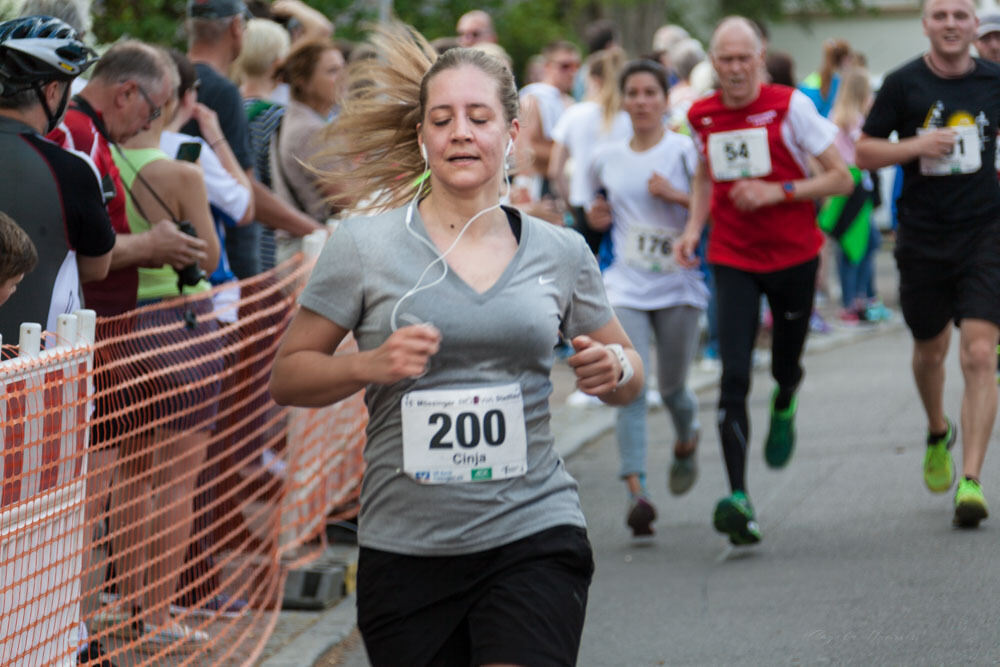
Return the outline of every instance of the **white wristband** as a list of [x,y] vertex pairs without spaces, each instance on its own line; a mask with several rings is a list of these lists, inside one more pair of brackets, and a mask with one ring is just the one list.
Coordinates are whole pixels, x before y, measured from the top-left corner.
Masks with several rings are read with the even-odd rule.
[[622,345],[618,344],[610,344],[605,347],[616,355],[622,370],[622,374],[617,383],[616,388],[625,384],[634,376],[634,370],[630,361],[626,354]]

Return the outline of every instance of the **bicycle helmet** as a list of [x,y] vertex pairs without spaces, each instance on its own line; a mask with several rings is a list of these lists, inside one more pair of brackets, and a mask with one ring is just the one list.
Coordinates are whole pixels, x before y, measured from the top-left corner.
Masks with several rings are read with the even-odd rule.
[[9,96],[52,80],[71,80],[86,71],[97,59],[97,54],[78,39],[76,31],[66,23],[56,18],[45,16],[31,16],[0,23],[0,95]]

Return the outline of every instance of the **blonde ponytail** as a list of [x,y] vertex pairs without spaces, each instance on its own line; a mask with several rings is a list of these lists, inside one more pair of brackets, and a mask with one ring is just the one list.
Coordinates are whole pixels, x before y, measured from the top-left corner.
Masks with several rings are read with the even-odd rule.
[[[398,22],[375,28],[369,40],[374,54],[351,64],[347,70],[346,95],[342,102],[340,114],[327,130],[325,137],[328,146],[317,159],[318,164],[331,163],[338,166],[321,172],[321,177],[343,194],[335,196],[333,204],[357,210],[385,209],[402,206],[414,195],[418,180],[426,168],[418,144],[417,125],[423,121],[428,82],[440,71],[464,65],[472,65],[490,75],[497,83],[500,100],[508,125],[516,117],[518,105],[517,93],[513,78],[505,64],[495,57],[474,49],[453,48],[438,57],[426,39],[410,26]],[[423,186],[425,193],[430,185],[428,180]]]

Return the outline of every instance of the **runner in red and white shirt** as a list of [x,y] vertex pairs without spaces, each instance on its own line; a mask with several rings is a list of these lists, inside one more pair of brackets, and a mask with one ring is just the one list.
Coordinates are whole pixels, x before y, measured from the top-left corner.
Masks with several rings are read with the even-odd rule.
[[[713,34],[709,53],[720,80],[720,91],[694,102],[687,117],[703,160],[695,173],[687,227],[673,249],[681,266],[696,266],[695,249],[709,215],[713,221],[707,255],[715,273],[722,367],[718,426],[732,494],[719,501],[714,511],[713,525],[736,545],[755,544],[762,536],[746,491],[745,466],[749,429],[746,402],[749,389],[753,347],[759,322],[760,296],[766,295],[774,318],[771,372],[777,383],[771,402],[771,422],[765,445],[765,458],[771,467],[784,467],[794,448],[795,392],[803,376],[800,360],[808,328],[822,237],[817,227],[813,199],[852,191],[852,177],[833,143],[837,127],[819,115],[806,96],[791,88],[761,83],[764,50],[758,30],[744,17],[723,19]],[[820,167],[818,175],[809,176],[806,159],[812,155]]]

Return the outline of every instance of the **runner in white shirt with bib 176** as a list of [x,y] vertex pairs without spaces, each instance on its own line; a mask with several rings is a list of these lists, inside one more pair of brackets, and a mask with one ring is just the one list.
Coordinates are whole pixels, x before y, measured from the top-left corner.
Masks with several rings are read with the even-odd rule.
[[[603,274],[609,300],[647,368],[649,363],[651,335],[655,336],[659,391],[672,419],[677,438],[667,483],[672,493],[681,495],[691,487],[696,477],[695,454],[699,433],[696,398],[687,385],[688,369],[697,348],[700,315],[707,305],[708,291],[700,271],[678,267],[672,256],[672,243],[683,231],[687,216],[691,177],[698,163],[697,149],[690,138],[667,130],[662,120],[667,107],[668,75],[662,66],[648,59],[627,63],[620,77],[624,107],[631,117],[633,136],[629,141],[605,145],[594,156],[591,172],[594,194],[602,187],[607,198],[596,198],[588,213],[591,225],[597,229],[610,227],[614,258]],[[650,535],[656,512],[646,493],[646,396],[644,391],[632,403],[618,409],[617,434],[621,458],[621,475],[629,488],[630,500],[626,521],[635,536]]]

